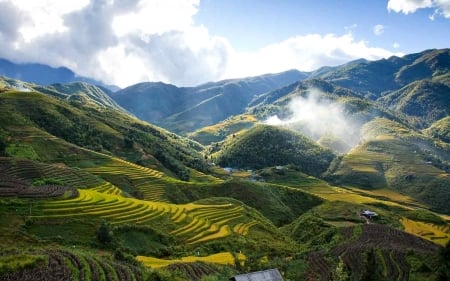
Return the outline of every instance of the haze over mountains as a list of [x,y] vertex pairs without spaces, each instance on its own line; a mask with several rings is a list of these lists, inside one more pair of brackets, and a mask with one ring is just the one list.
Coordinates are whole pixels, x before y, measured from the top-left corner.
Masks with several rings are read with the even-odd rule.
[[[439,49],[374,61],[358,60],[336,67],[324,67],[312,72],[288,71],[274,74],[212,82],[193,87],[180,87],[159,82],[139,83],[120,90],[109,89],[90,79],[77,77],[70,70],[39,65],[16,65],[1,60],[0,67],[0,211],[7,215],[0,223],[4,244],[18,239],[23,247],[37,247],[24,254],[31,260],[27,266],[8,263],[0,273],[0,281],[33,275],[33,270],[40,270],[44,276],[51,276],[51,264],[61,263],[61,274],[85,280],[149,280],[170,276],[169,280],[221,280],[237,273],[279,266],[286,280],[329,280],[341,265],[350,280],[426,280],[450,277],[450,266],[445,259],[450,238],[450,49]],[[206,262],[226,265],[192,263],[182,258],[203,256]],[[5,254],[13,260],[24,260],[24,256],[9,248]],[[162,264],[168,265],[167,272],[141,267],[137,261],[154,268]],[[360,212],[367,209],[377,212],[377,218],[364,218]],[[52,253],[44,247],[49,241],[56,248]],[[107,254],[98,257],[99,248]]]

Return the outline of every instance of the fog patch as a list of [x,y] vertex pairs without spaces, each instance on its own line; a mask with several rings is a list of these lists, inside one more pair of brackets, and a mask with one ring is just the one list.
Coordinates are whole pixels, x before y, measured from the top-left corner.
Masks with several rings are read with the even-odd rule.
[[353,147],[357,145],[360,140],[360,133],[361,123],[355,121],[346,113],[343,105],[339,103],[326,98],[322,92],[316,89],[309,89],[307,95],[294,98],[287,107],[288,113],[283,115],[290,117],[283,119],[279,118],[276,114],[270,117],[263,123],[270,125],[286,127],[299,132],[307,136],[323,145],[328,147],[339,153],[345,153]]

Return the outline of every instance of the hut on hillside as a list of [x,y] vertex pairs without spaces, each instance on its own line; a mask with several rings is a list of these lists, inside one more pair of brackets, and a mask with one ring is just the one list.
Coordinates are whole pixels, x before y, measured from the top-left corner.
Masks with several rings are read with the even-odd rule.
[[283,279],[278,269],[269,269],[267,270],[261,271],[243,274],[235,276],[229,279],[231,281],[283,281]]
[[371,218],[378,216],[378,214],[372,211],[368,210],[364,210],[360,215],[365,217],[369,219],[373,219]]

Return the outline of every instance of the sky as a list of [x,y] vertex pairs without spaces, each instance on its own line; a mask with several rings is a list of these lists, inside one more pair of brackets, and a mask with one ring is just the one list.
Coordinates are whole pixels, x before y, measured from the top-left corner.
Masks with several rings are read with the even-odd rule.
[[206,82],[280,72],[291,69],[311,71],[323,66],[336,66],[360,58],[374,60],[418,52],[428,49],[450,47],[450,0],[223,0],[0,0],[0,57],[19,63],[41,63],[56,67],[65,66],[78,74],[122,87],[145,81],[160,81],[180,86],[195,86]]

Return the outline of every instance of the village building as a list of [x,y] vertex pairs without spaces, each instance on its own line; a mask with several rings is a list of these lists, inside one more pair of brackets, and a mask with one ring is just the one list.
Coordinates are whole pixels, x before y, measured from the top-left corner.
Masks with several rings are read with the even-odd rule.
[[374,217],[378,216],[378,214],[369,210],[365,210],[359,215],[366,217],[366,218],[371,219]]
[[229,279],[231,281],[283,281],[283,279],[278,269],[269,269],[267,270],[261,271],[243,274],[235,276]]

